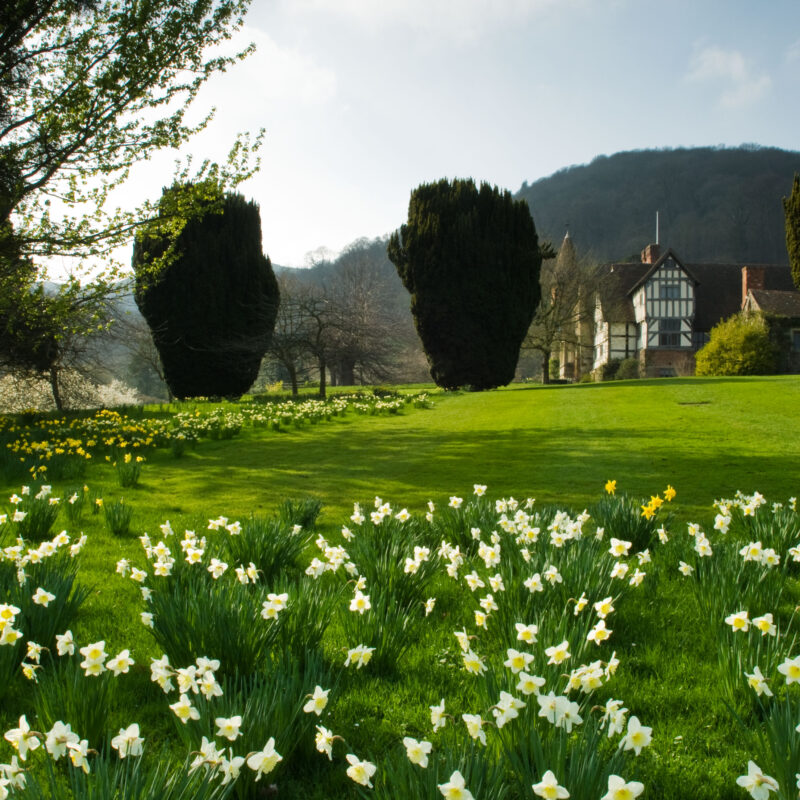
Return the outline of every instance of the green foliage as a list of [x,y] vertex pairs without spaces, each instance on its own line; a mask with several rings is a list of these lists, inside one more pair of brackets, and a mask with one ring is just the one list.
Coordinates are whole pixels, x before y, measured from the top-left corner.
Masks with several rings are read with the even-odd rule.
[[608,381],[616,379],[621,362],[621,360],[617,358],[611,358],[600,367],[602,381]]
[[299,573],[298,561],[299,557],[309,543],[312,535],[308,530],[294,531],[292,525],[279,520],[253,516],[242,524],[241,534],[226,536],[224,546],[233,563],[244,564],[254,563],[268,584],[281,574]]
[[[156,210],[150,202],[135,210],[106,209],[112,191],[125,181],[132,165],[163,148],[178,148],[209,122],[210,114],[192,126],[185,123],[186,111],[205,81],[247,54],[206,56],[206,51],[225,41],[241,26],[249,0],[225,0],[200,4],[186,0],[154,0],[145,4],[89,0],[35,0],[4,4],[0,48],[0,248],[0,358],[16,368],[50,371],[72,347],[72,340],[97,330],[95,314],[114,289],[108,277],[96,279],[89,288],[81,288],[76,280],[53,297],[36,286],[38,270],[34,257],[85,258],[102,255],[129,242],[132,229],[155,216]],[[237,140],[224,166],[205,162],[196,179],[211,178],[228,189],[252,174],[252,146],[246,137]],[[177,231],[196,209],[187,205],[172,221]],[[52,214],[51,198],[58,197],[66,212]],[[189,166],[178,171],[188,176]]]
[[153,614],[153,637],[174,664],[188,664],[203,656],[221,660],[223,673],[254,674],[269,662],[270,654],[278,638],[286,610],[273,619],[262,619],[261,611],[268,592],[256,584],[242,585],[231,571],[214,581],[202,565],[189,566],[184,560],[177,560],[170,576],[158,578],[154,584],[148,610]]
[[421,185],[411,193],[407,223],[391,236],[387,251],[411,297],[411,307],[417,330],[427,355],[433,379],[440,386],[451,389],[469,385],[477,390],[505,385],[513,379],[521,346],[539,300],[539,270],[541,261],[536,230],[526,202],[515,202],[509,193],[483,183],[479,190],[472,180],[443,181]]
[[39,674],[35,704],[40,730],[46,731],[52,728],[57,720],[70,725],[72,730],[88,740],[91,747],[99,751],[104,745],[117,679],[107,670],[98,676],[86,676],[79,664],[80,656],[61,657],[56,664],[52,653],[50,658]]
[[635,499],[624,495],[612,495],[606,494],[596,503],[592,505],[590,511],[592,518],[598,526],[603,528],[607,536],[611,536],[631,543],[633,552],[644,550],[652,546],[656,539],[656,529],[665,523],[658,511],[652,519],[648,519],[642,513],[643,506]]
[[640,367],[638,359],[634,358],[629,358],[621,361],[615,376],[616,380],[621,380],[638,379],[640,376]]
[[33,486],[30,494],[23,495],[21,502],[16,505],[16,511],[25,514],[24,518],[15,524],[16,535],[24,539],[39,541],[47,539],[60,512],[60,505],[57,498],[52,502],[48,491],[41,491],[33,493],[37,488]]
[[289,499],[285,500],[280,509],[280,516],[281,520],[285,525],[290,526],[298,525],[304,529],[313,530],[315,526],[322,509],[322,503],[318,498],[310,497],[306,497],[301,499]]
[[786,249],[788,253],[792,276],[795,286],[800,290],[800,175],[795,172],[791,195],[782,199],[785,219]]
[[46,762],[46,775],[26,775],[24,798],[29,800],[131,800],[224,800],[231,795],[235,784],[221,785],[210,772],[190,768],[189,762],[177,767],[167,758],[129,757],[122,760],[113,755],[91,759],[89,774],[80,769],[69,769],[67,782],[62,771],[49,758]]
[[[279,303],[279,289],[270,261],[262,252],[259,207],[238,194],[216,195],[212,187],[206,201],[205,212],[184,227],[175,241],[175,253],[160,270],[153,273],[151,266],[166,254],[171,245],[171,238],[155,230],[138,237],[134,245],[133,266],[136,276],[136,302],[150,328],[163,365],[165,379],[175,397],[239,397],[248,390],[255,380],[273,331]],[[166,214],[186,193],[193,194],[198,187],[173,186],[162,194],[161,205]]]
[[776,352],[763,318],[757,315],[748,316],[737,314],[727,320],[722,321],[711,330],[709,342],[696,355],[696,375],[701,376],[748,375],[770,374],[776,370]]
[[117,452],[115,466],[119,485],[124,488],[137,486],[141,473],[143,457],[127,452]]
[[107,528],[114,536],[121,537],[127,536],[130,532],[133,510],[131,506],[125,503],[124,498],[117,501],[102,504]]
[[[89,588],[77,582],[79,562],[63,550],[37,563],[28,564],[25,568],[27,579],[20,584],[18,573],[11,561],[0,561],[0,603],[7,603],[21,609],[14,626],[25,634],[12,645],[0,646],[0,701],[12,687],[12,678],[25,655],[25,641],[32,641],[55,652],[55,634],[63,633],[72,625],[80,609],[89,595]],[[32,597],[38,586],[55,596],[46,607],[33,602]]]

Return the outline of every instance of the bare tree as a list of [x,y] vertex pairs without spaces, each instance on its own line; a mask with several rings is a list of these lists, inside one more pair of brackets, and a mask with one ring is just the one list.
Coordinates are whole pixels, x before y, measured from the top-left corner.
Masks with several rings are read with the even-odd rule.
[[298,375],[304,370],[304,359],[308,352],[307,341],[307,324],[305,296],[308,292],[308,286],[294,276],[285,273],[278,275],[278,281],[281,299],[271,342],[267,350],[267,356],[282,365],[289,377],[293,396],[298,396]]
[[[542,355],[542,383],[550,383],[549,366],[554,352],[568,348],[576,351],[576,361],[580,360],[581,351],[591,346],[590,330],[593,317],[593,286],[592,271],[588,262],[579,260],[568,233],[556,257],[548,259],[542,263],[540,275],[541,289],[541,300],[522,346],[523,350],[536,351]],[[581,371],[576,362],[575,372]]]
[[333,385],[386,381],[390,378],[396,363],[403,333],[402,318],[393,304],[393,293],[390,280],[395,273],[381,268],[381,259],[385,261],[385,240],[357,240],[337,260],[335,270],[324,286],[325,295],[329,301],[332,318],[329,363]]

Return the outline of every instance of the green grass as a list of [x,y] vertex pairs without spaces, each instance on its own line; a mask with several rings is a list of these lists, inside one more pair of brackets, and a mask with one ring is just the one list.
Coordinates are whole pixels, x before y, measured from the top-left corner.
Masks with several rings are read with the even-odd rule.
[[[429,498],[467,493],[475,482],[488,484],[491,490],[520,497],[534,495],[539,502],[583,506],[597,498],[607,478],[617,478],[619,489],[636,496],[652,494],[673,483],[684,515],[701,514],[715,497],[732,495],[737,488],[761,491],[779,499],[794,493],[800,457],[800,382],[797,378],[771,377],[754,379],[691,379],[549,387],[513,387],[502,391],[436,397],[436,413],[408,412],[401,416],[335,418],[331,423],[270,435],[244,435],[233,443],[208,441],[179,461],[161,453],[148,459],[137,493],[171,516],[201,508],[209,514],[243,515],[255,510],[273,510],[285,498],[311,494],[323,500],[327,520],[349,515],[352,502],[378,495],[420,509]],[[110,474],[102,480],[112,487]]]
[[[161,655],[137,617],[142,607],[137,586],[114,575],[114,563],[123,556],[142,562],[137,535],[145,531],[159,539],[158,525],[168,519],[179,536],[185,527],[204,532],[208,519],[223,515],[232,520],[277,512],[286,498],[318,497],[324,505],[317,529],[334,542],[357,500],[370,506],[374,495],[420,515],[429,499],[443,509],[452,494],[470,498],[474,482],[488,484],[490,497],[537,497],[537,505],[581,510],[599,499],[607,479],[616,478],[619,491],[644,499],[672,484],[678,491],[668,528],[683,538],[686,521],[698,521],[711,532],[713,499],[758,490],[772,502],[797,494],[800,466],[800,379],[791,376],[738,379],[684,379],[551,387],[517,386],[495,392],[435,394],[433,410],[406,409],[399,416],[343,416],[324,423],[276,432],[247,428],[232,441],[202,441],[178,460],[167,451],[148,452],[137,487],[120,488],[114,468],[100,462],[90,465],[84,481],[109,504],[122,498],[135,510],[130,538],[110,536],[102,514],[92,515],[87,503],[79,528],[89,535],[80,577],[93,590],[74,630],[81,643],[105,638],[110,655],[128,646],[138,662],[111,715],[115,725],[129,724],[129,707],[158,744],[172,736],[163,721],[164,697],[149,684],[148,656]],[[656,552],[647,574],[663,573],[656,587],[629,594],[614,617],[612,645],[624,653],[623,666],[609,691],[653,729],[654,743],[634,764],[649,799],[746,797],[734,784],[752,754],[750,736],[738,727],[718,688],[717,637],[701,615],[685,580],[674,576],[675,551]],[[436,578],[437,622],[404,657],[397,675],[386,678],[346,673],[331,712],[337,734],[346,735],[355,753],[378,757],[405,736],[430,736],[427,707],[445,693],[470,710],[470,692],[460,689],[464,676],[438,661],[455,647],[451,631],[472,619],[463,593],[445,578]],[[352,797],[356,790],[345,777],[340,759],[332,771],[325,758],[314,754],[308,771],[280,776],[278,797]],[[31,705],[32,687],[21,682],[0,708],[0,726],[7,730]],[[326,642],[328,658],[344,643],[341,626],[335,623]],[[0,498],[20,490],[17,482],[0,486]],[[55,485],[56,494],[76,484]],[[8,759],[8,749],[0,748],[0,761]],[[63,514],[54,530],[68,525]]]

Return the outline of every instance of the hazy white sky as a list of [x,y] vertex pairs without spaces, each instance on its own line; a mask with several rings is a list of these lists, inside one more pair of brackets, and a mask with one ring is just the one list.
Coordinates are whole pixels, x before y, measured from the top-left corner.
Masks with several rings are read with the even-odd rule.
[[[256,42],[257,53],[208,85],[197,101],[198,111],[217,105],[217,119],[190,147],[196,159],[223,157],[236,131],[267,129],[261,172],[240,189],[260,204],[265,251],[277,265],[301,266],[308,252],[323,246],[335,251],[357,238],[384,235],[405,221],[410,192],[420,183],[447,177],[471,177],[514,190],[569,165],[587,163],[597,155],[642,148],[752,143],[800,150],[800,0],[464,0],[254,0],[239,43]],[[137,172],[129,189],[131,198],[159,195],[161,186],[170,181],[173,153]]]

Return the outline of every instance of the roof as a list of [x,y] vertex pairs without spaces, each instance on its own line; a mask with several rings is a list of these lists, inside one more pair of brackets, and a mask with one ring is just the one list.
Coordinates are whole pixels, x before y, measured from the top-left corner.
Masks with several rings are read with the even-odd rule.
[[[742,264],[715,264],[705,263],[690,265],[699,283],[695,286],[695,309],[694,330],[707,332],[721,321],[739,312],[742,305]],[[747,264],[754,268],[763,268],[765,289],[786,291],[794,288],[788,266],[771,264]]]
[[[636,262],[606,264],[597,269],[597,285],[604,316],[608,322],[635,322],[632,293],[647,280],[670,253],[695,283],[695,314],[693,328],[698,331],[707,332],[719,322],[740,311],[742,302],[742,264],[697,263],[683,264],[670,249],[653,264]],[[763,268],[765,290],[772,292],[791,293],[794,288],[788,266],[771,264],[749,264],[750,268]]]
[[608,322],[635,322],[634,310],[630,295],[633,288],[650,269],[652,265],[639,262],[619,263],[606,264],[598,267],[596,274],[596,283],[599,297],[604,316]]
[[788,317],[800,318],[800,292],[796,291],[765,290],[753,289],[750,293],[758,309],[763,312]]
[[672,258],[675,262],[684,272],[695,285],[698,282],[691,270],[683,262],[671,248],[668,248],[655,262],[650,265],[648,270],[636,283],[630,290],[632,293],[647,281],[664,263],[668,258]]

